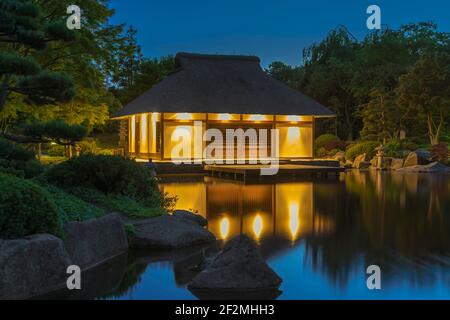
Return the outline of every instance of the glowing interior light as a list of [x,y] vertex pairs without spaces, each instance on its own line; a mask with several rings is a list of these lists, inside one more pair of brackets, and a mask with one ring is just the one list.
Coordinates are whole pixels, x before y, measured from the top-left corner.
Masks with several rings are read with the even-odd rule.
[[157,114],[155,113],[151,113],[151,143],[150,141],[151,146],[151,150],[150,152],[156,153],[156,130]]
[[289,205],[289,226],[293,241],[296,237],[299,229],[299,207],[298,203],[294,202],[290,202]]
[[256,238],[259,238],[261,234],[263,228],[263,224],[262,217],[258,214],[255,218],[253,224],[253,230],[255,234]]
[[300,136],[300,128],[298,127],[289,127],[288,130],[287,136],[289,144],[290,143],[295,142],[299,140]]
[[134,153],[135,151],[135,131],[136,133],[135,127],[136,121],[136,117],[134,114],[131,118],[130,139],[130,151]]
[[226,113],[220,113],[222,114],[218,114],[218,120],[230,120],[232,118],[230,114]]
[[176,116],[177,119],[180,120],[191,120],[192,118],[192,114],[188,113],[178,113]]
[[286,117],[287,121],[293,122],[297,122],[300,121],[300,116],[296,116],[292,115],[290,116],[288,116]]
[[140,152],[143,153],[147,153],[148,151],[148,141],[147,122],[147,114],[145,113],[141,115],[141,121],[140,140]]
[[221,219],[220,224],[220,229],[221,239],[226,239],[229,233],[229,226],[230,228],[229,218],[225,217]]
[[257,115],[250,115],[249,118],[251,121],[262,121],[266,119],[266,117],[265,116],[260,114],[255,114]]

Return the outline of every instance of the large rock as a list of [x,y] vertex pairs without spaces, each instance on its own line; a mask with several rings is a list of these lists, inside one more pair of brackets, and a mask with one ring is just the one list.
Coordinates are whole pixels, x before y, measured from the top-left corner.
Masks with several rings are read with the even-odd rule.
[[333,160],[339,161],[339,163],[344,162],[345,164],[345,152],[343,151],[339,151],[334,155]]
[[438,162],[434,162],[427,165],[419,165],[407,167],[402,168],[397,170],[398,172],[417,173],[450,173],[450,168]]
[[207,219],[206,219],[202,216],[198,214],[196,214],[186,210],[176,210],[173,212],[173,216],[190,220],[197,223],[201,226],[203,227],[207,225]]
[[229,241],[225,246],[222,252],[215,257],[211,263],[202,271],[188,284],[188,288],[196,295],[201,298],[219,299],[226,298],[238,299],[252,297],[255,299],[260,298],[274,298],[280,294],[279,287],[283,280],[266,264],[254,242],[245,235],[240,235]]
[[392,170],[397,170],[403,167],[403,159],[399,158],[392,158],[390,168]]
[[61,288],[65,285],[67,278],[66,269],[71,264],[71,260],[65,249],[62,240],[54,236],[48,234],[32,235],[24,239],[10,240],[0,240],[0,299],[23,299],[28,298]]
[[66,224],[64,228],[65,232],[65,236],[64,243],[73,263],[83,269],[87,269],[125,252],[128,250],[128,244],[127,235],[124,228],[124,223],[118,214],[111,214],[100,218],[90,220],[83,222],[71,222]]
[[147,219],[135,222],[134,225],[136,230],[129,246],[136,248],[155,248],[168,249],[185,247],[200,244],[211,242],[215,240],[215,236],[197,223],[185,218],[182,218],[171,215],[163,215],[161,216]]
[[[353,164],[353,168],[355,168],[359,169],[361,165],[361,163],[366,161],[366,155],[365,153],[360,155],[359,155],[355,157]],[[370,166],[370,163],[369,164]]]
[[419,165],[425,165],[429,163],[429,159],[431,158],[431,154],[426,150],[422,149],[417,150],[409,153],[404,162],[403,166],[406,167],[414,166]]

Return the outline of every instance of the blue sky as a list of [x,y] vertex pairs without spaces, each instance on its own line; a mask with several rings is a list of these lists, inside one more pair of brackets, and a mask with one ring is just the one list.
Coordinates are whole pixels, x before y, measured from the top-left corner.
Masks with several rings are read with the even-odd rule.
[[437,23],[441,31],[450,31],[450,0],[384,0],[380,1],[352,0],[181,0],[111,0],[111,6],[117,10],[112,22],[130,24],[137,28],[139,42],[142,46],[144,55],[148,57],[158,57],[182,51],[205,53],[238,54],[254,54],[261,58],[264,67],[276,60],[293,65],[301,64],[301,52],[303,48],[325,37],[329,30],[344,24],[352,34],[361,39],[368,31],[366,27],[366,8],[373,3],[381,7],[382,23],[394,28],[406,23],[432,20]]

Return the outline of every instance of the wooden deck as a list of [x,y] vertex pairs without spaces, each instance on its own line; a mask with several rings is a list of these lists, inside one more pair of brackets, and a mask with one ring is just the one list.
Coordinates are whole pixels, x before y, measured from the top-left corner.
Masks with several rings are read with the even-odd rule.
[[275,176],[261,176],[261,168],[269,166],[255,165],[205,165],[204,170],[213,176],[226,177],[230,177],[234,179],[241,179],[245,181],[250,178],[258,178],[280,176],[297,176],[320,177],[328,177],[333,176],[337,177],[339,173],[344,171],[345,169],[340,167],[332,166],[302,165],[294,164],[280,164],[278,171]]

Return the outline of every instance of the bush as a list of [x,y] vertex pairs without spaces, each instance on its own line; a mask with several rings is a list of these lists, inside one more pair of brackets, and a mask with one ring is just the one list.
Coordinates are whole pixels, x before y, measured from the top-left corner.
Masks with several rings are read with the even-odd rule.
[[396,158],[401,157],[403,156],[402,147],[401,143],[397,140],[391,140],[383,146],[384,156],[388,157],[392,157]]
[[0,138],[0,171],[5,173],[9,173],[15,175],[19,177],[24,177],[29,178],[34,177],[42,173],[43,169],[39,162],[35,158],[35,152],[28,150],[17,144],[7,140]]
[[143,218],[154,217],[166,213],[166,211],[161,207],[148,207],[126,196],[110,194],[111,195],[106,195],[96,190],[77,187],[69,189],[71,193],[87,202],[92,203],[109,211],[119,212],[133,218]]
[[327,151],[334,151],[345,150],[347,143],[344,141],[338,141],[334,140],[336,141],[330,141],[325,144],[324,147]]
[[47,150],[47,154],[52,157],[60,157],[65,156],[65,150],[64,146],[60,145],[51,145]]
[[82,155],[87,154],[94,155],[98,154],[100,149],[99,148],[95,139],[91,138],[87,138],[82,141],[78,143],[78,145],[80,148],[80,152]]
[[372,159],[375,155],[375,148],[379,147],[379,142],[369,141],[367,142],[363,142],[355,144],[350,147],[346,150],[345,155],[346,160],[351,160],[353,161],[356,156],[361,155],[365,153],[368,159]]
[[32,234],[43,233],[49,233],[61,237],[63,236],[62,226],[58,211],[52,197],[47,190],[32,182],[5,174],[0,174],[0,238],[6,239],[19,238]]
[[71,221],[83,221],[100,217],[105,214],[105,210],[97,207],[78,198],[54,186],[48,185],[44,187],[51,194],[58,209],[63,223]]
[[49,169],[46,174],[47,180],[52,184],[65,188],[69,188],[74,186],[91,189],[95,189],[107,194],[123,195],[140,202],[150,207],[159,207],[163,205],[164,199],[157,187],[156,181],[152,176],[150,171],[146,167],[128,159],[116,156],[96,155],[84,155],[63,162]]
[[447,163],[450,155],[448,145],[444,143],[439,143],[439,144],[431,146],[430,151],[433,160],[438,161],[445,163]]
[[323,134],[316,138],[316,139],[314,143],[314,147],[317,151],[320,148],[325,147],[326,144],[331,142],[340,141],[340,139],[336,136],[332,134]]

